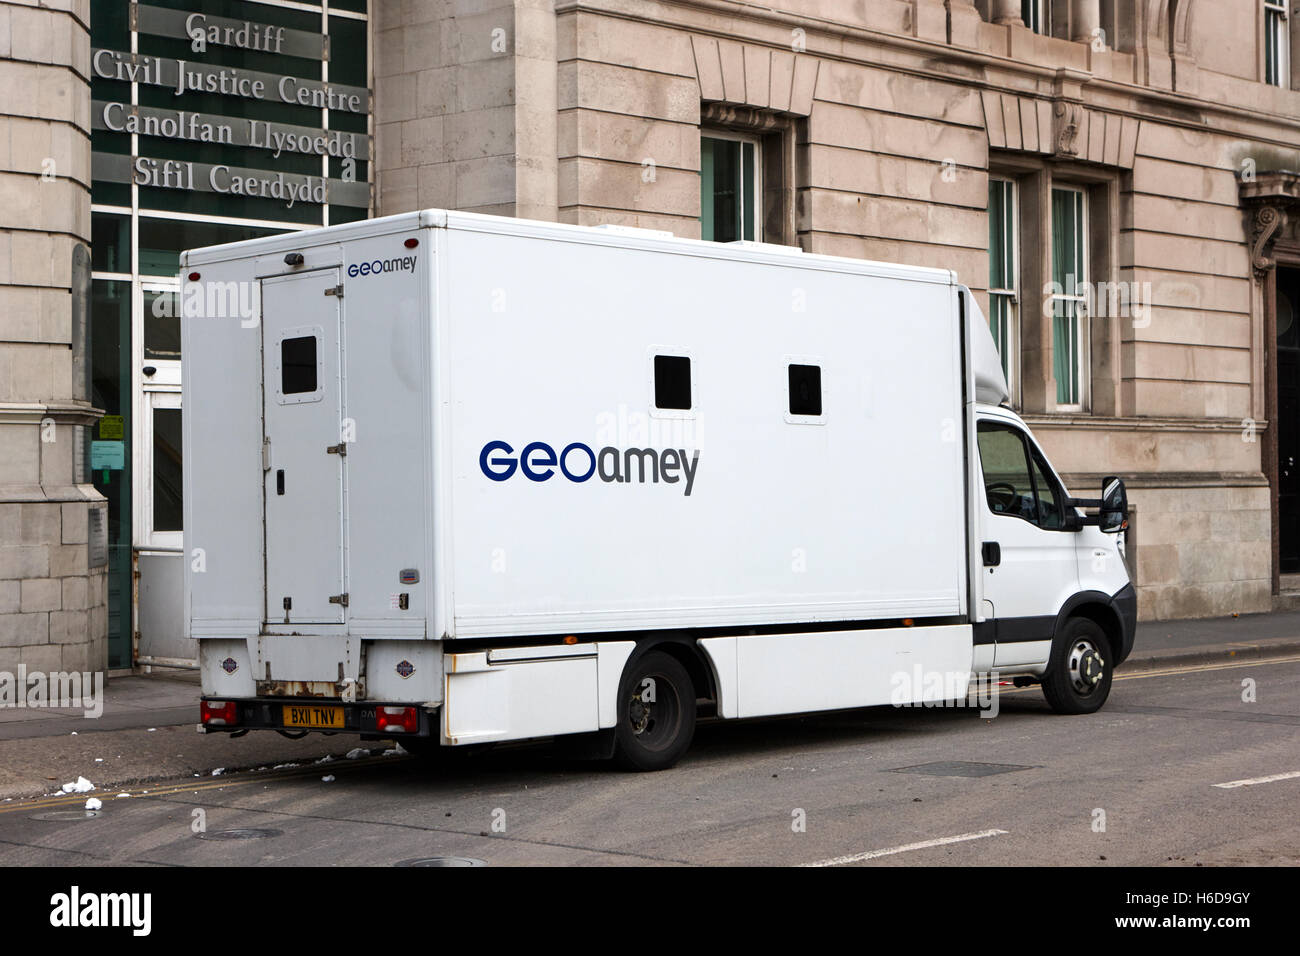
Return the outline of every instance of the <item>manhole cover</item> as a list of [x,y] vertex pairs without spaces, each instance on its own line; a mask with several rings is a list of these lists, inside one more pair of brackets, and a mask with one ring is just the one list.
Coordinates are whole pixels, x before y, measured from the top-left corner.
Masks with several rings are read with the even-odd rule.
[[487,865],[485,861],[471,858],[451,857],[432,857],[411,859],[398,862],[395,866],[402,867],[478,867]]
[[271,829],[238,828],[232,829],[205,832],[198,835],[200,839],[213,840],[249,840],[276,837],[282,834],[282,831]]
[[969,777],[981,777],[1035,768],[1031,766],[959,761],[947,761],[945,762],[934,762],[902,768],[894,768],[888,772],[909,773],[940,776]]
[[46,821],[75,822],[92,819],[100,815],[101,811],[93,810],[77,809],[79,810],[70,810],[48,811],[31,815],[31,819]]

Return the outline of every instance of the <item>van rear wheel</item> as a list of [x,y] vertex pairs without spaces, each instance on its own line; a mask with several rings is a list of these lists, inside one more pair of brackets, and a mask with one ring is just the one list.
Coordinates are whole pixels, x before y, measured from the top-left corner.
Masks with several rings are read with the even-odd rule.
[[628,663],[620,682],[618,702],[618,721],[615,731],[615,759],[624,768],[637,771],[655,771],[672,767],[689,748],[693,735],[696,717],[696,693],[692,680],[681,663],[665,652],[651,651]]
[[1102,629],[1091,619],[1078,617],[1069,619],[1054,643],[1050,662],[1041,682],[1044,696],[1055,713],[1074,715],[1094,713],[1104,705],[1110,692],[1113,675],[1113,664],[1110,646]]

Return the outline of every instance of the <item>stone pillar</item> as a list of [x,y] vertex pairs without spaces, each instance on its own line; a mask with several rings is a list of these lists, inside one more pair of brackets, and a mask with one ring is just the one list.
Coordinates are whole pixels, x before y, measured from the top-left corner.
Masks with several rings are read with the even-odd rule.
[[978,31],[981,18],[972,0],[947,0],[948,40],[951,44],[968,47],[975,47],[978,43]]
[[1023,26],[1024,22],[1022,18],[1022,7],[1021,0],[992,0],[993,22],[999,24],[1005,24]]
[[99,414],[88,402],[87,339],[90,286],[90,0],[47,0],[39,5],[0,0],[0,139],[11,146],[0,155],[0,671],[12,672],[24,664],[29,672],[104,671],[107,662],[106,559],[107,514],[103,498],[85,481],[84,436]]
[[932,40],[938,42],[947,42],[948,29],[947,24],[947,13],[944,0],[913,0],[912,22],[914,35],[921,39]]
[[[1074,0],[1072,39],[1078,42],[1092,42],[1096,36],[1100,36],[1101,23],[1100,14],[1100,0]],[[1106,46],[1112,45],[1110,38],[1105,38]]]

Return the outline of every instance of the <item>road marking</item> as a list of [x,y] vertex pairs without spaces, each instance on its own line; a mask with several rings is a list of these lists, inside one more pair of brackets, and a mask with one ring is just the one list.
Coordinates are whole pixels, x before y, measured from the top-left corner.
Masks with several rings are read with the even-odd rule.
[[1279,664],[1300,662],[1300,657],[1288,657],[1270,658],[1250,661],[1228,662],[1200,665],[1194,665],[1126,674],[1116,673],[1113,680],[1128,680],[1221,670],[1274,665]]
[[946,837],[851,855],[838,857],[801,865],[807,867],[825,867],[845,865],[912,851],[992,837],[1008,833],[1008,831],[997,829],[988,830]]
[[1262,777],[1245,779],[1216,784],[1212,785],[1217,788],[1230,789],[1291,779],[1300,778],[1300,770]]
[[[1145,679],[1241,668],[1266,666],[1289,663],[1300,663],[1300,657],[1283,657],[1257,660],[1196,665],[1130,673],[1116,672],[1113,681]],[[999,696],[1030,693],[1041,691],[1037,685],[1018,688],[998,688]]]

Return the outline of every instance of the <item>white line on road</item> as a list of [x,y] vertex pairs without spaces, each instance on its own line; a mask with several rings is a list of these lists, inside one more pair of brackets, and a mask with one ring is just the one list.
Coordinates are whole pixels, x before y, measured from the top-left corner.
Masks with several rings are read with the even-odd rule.
[[911,851],[991,837],[1009,832],[998,828],[988,830],[946,837],[899,846],[828,859],[802,865],[809,867],[824,867],[844,865]]
[[1300,778],[1300,770],[1262,777],[1237,780],[1223,783],[1213,784],[1215,788],[1230,789],[1285,780]]

